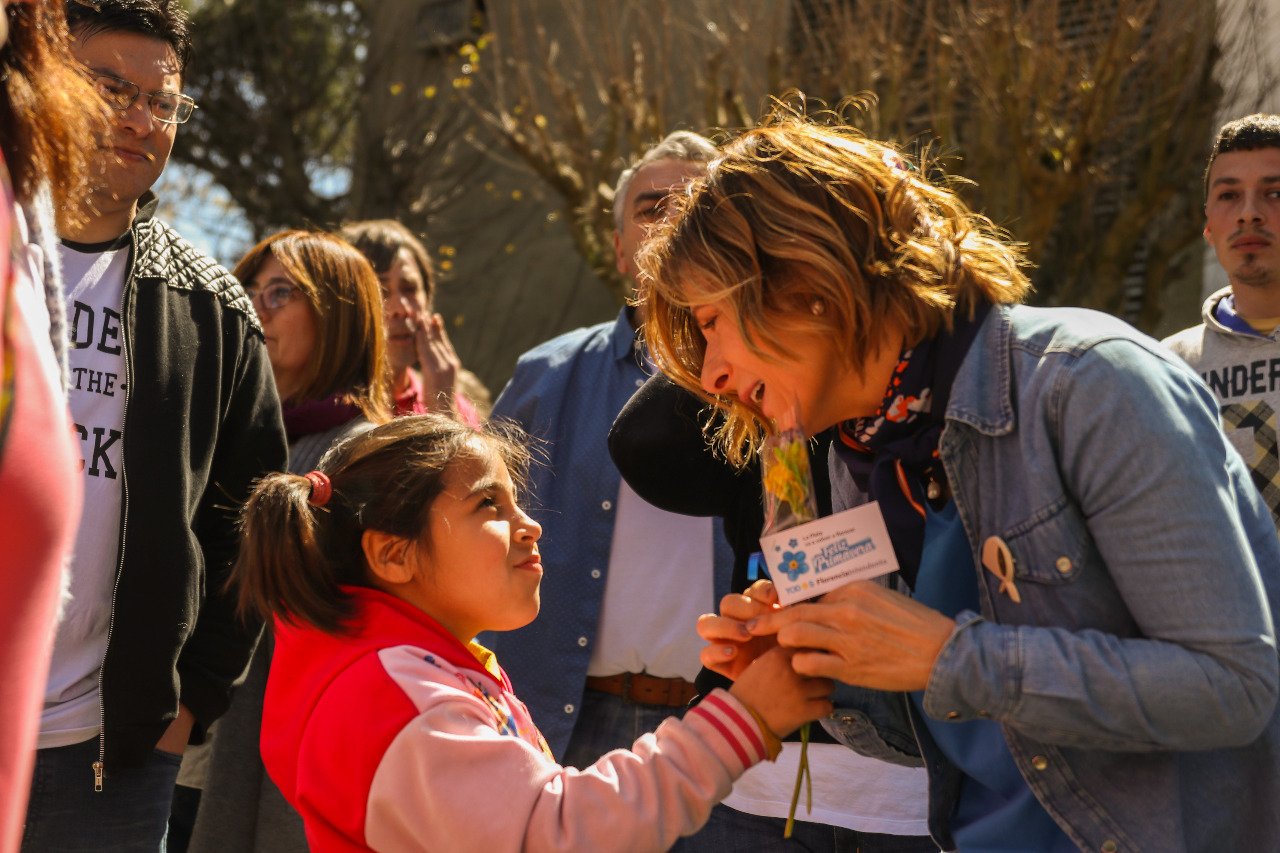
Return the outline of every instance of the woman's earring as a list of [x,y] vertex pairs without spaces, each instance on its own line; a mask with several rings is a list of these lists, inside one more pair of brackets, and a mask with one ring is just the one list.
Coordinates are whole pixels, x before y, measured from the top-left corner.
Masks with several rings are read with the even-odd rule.
[[815,316],[821,316],[825,314],[826,308],[825,302],[820,298],[814,298],[810,305],[811,313]]

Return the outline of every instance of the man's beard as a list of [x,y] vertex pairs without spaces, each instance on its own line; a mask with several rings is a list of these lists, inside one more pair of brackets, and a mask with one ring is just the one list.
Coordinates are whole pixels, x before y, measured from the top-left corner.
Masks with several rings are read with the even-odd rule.
[[1246,255],[1243,263],[1234,273],[1231,277],[1232,283],[1249,287],[1265,287],[1273,284],[1280,283],[1280,276],[1275,268],[1259,262],[1256,255]]

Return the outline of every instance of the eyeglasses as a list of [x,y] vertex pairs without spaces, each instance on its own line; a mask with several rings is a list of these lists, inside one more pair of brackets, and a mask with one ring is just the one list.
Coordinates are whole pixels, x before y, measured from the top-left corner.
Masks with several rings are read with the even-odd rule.
[[157,121],[168,124],[184,124],[191,116],[197,106],[193,99],[186,95],[168,92],[157,92],[143,93],[138,85],[130,81],[105,73],[90,71],[89,74],[99,93],[110,106],[119,111],[127,110],[141,97],[145,97],[152,117]]
[[255,307],[273,312],[279,310],[291,302],[299,292],[298,288],[293,285],[284,283],[274,283],[263,288],[253,285],[244,286],[246,293]]

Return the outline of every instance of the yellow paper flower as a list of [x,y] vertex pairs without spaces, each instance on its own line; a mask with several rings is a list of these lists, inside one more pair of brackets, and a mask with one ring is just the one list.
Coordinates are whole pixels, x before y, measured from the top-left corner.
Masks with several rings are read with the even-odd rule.
[[802,442],[789,442],[773,449],[773,464],[769,464],[764,480],[765,489],[778,500],[787,503],[798,517],[807,517],[806,488],[803,472],[808,460],[806,450]]

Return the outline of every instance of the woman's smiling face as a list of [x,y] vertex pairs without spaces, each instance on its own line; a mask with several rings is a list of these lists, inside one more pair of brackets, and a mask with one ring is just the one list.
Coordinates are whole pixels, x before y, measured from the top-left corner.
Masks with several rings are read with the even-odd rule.
[[894,337],[895,344],[880,347],[859,372],[846,360],[830,333],[814,332],[808,318],[798,315],[785,349],[771,351],[762,344],[754,351],[739,329],[736,310],[728,299],[693,306],[692,313],[706,343],[701,372],[701,387],[712,395],[734,397],[779,430],[797,426],[810,436],[845,420],[876,414],[898,356],[899,337]]

